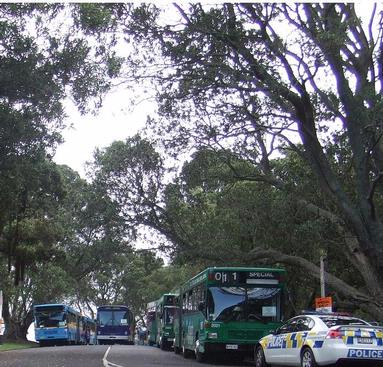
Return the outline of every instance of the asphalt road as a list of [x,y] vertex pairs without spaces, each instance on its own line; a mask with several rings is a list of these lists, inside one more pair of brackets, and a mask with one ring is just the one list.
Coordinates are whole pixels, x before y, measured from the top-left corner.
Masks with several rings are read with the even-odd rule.
[[203,364],[197,363],[193,358],[187,359],[170,351],[166,352],[154,347],[144,346],[136,346],[114,345],[112,346],[72,346],[50,347],[36,348],[3,352],[0,353],[0,367],[153,367],[170,367],[175,366],[179,367],[202,366],[223,366],[227,367],[236,366],[247,367],[253,364],[249,362],[235,362],[225,359]]

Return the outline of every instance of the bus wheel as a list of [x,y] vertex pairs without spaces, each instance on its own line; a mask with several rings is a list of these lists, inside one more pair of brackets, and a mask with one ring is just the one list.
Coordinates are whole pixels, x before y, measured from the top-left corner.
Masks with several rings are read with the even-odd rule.
[[189,358],[190,356],[190,351],[184,347],[186,346],[184,344],[182,347],[182,356],[185,358]]
[[174,345],[174,353],[176,354],[180,354],[181,353],[181,349],[177,346]]
[[197,362],[201,363],[205,362],[206,358],[206,357],[205,353],[200,352],[200,344],[199,339],[197,339],[195,345],[195,357]]

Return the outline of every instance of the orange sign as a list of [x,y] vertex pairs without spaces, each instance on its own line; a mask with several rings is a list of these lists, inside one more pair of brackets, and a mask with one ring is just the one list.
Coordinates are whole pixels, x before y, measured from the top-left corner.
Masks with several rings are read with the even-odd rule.
[[316,311],[331,312],[332,312],[332,297],[321,297],[315,299],[315,305]]

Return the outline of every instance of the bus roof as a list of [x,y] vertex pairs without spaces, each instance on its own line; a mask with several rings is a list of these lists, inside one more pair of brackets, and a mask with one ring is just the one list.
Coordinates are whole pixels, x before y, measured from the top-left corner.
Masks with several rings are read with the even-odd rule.
[[72,307],[62,303],[53,303],[51,304],[37,304],[33,306],[33,308],[36,312],[36,309],[41,308],[59,307],[63,307],[65,310],[70,311],[73,313],[79,314],[81,313]]
[[56,303],[54,304],[37,304],[33,306],[34,308],[41,307],[58,307],[62,306],[61,307],[69,308],[71,307],[64,304],[58,303],[56,305]]
[[201,273],[206,272],[204,271],[209,271],[213,270],[218,271],[225,271],[223,270],[232,271],[264,271],[281,272],[285,272],[285,269],[281,268],[274,268],[254,267],[225,267],[219,266],[221,267],[209,267],[202,271]]
[[129,309],[129,306],[125,305],[102,305],[97,307],[97,310],[108,309]]

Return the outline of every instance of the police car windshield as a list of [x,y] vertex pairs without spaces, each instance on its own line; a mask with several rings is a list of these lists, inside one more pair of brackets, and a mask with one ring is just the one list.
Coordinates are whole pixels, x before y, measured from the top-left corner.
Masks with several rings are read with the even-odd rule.
[[208,314],[210,319],[216,321],[256,321],[267,322],[280,320],[279,308],[280,300],[280,288],[232,287],[212,287],[208,289],[207,306]]
[[321,320],[325,323],[327,327],[339,326],[356,325],[369,325],[368,323],[360,319],[350,317],[346,317],[326,316],[320,316]]

